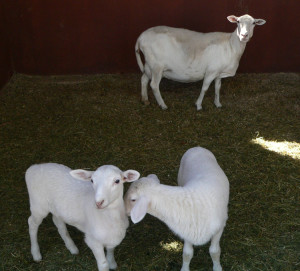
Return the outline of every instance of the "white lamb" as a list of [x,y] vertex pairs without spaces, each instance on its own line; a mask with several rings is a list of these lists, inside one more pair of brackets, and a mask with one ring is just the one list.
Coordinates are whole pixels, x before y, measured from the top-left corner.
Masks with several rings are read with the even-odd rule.
[[193,256],[193,245],[202,245],[211,240],[211,244],[209,249],[213,264],[213,271],[219,271],[223,270],[220,264],[220,249],[219,242],[228,217],[227,212],[227,208],[229,197],[229,183],[227,178],[223,171],[218,164],[213,154],[206,149],[200,147],[196,147],[188,150],[183,156],[181,160],[178,176],[178,182],[179,186],[171,186],[160,184],[157,176],[152,174],[139,180],[131,185],[125,196],[125,205],[127,214],[131,216],[131,220],[136,223],[142,220],[147,213],[151,214],[162,221],[176,234],[184,240],[182,271],[188,271],[190,262]]
[[[53,216],[53,222],[57,226],[59,233],[64,241],[66,246],[72,254],[78,254],[78,249],[71,238],[67,230],[65,223],[74,226],[85,233],[85,240],[87,244],[91,249],[96,259],[99,270],[106,271],[117,267],[114,257],[114,248],[121,243],[124,237],[129,223],[126,215],[123,197],[123,183],[137,180],[141,174],[134,170],[128,170],[123,172],[117,167],[110,165],[101,166],[95,171],[88,171],[80,169],[74,171],[63,165],[52,163],[32,165],[27,171],[25,177],[29,195],[31,215],[28,220],[31,243],[31,253],[35,261],[40,261],[42,258],[37,240],[37,236],[38,228],[44,218],[51,212]],[[104,247],[107,251],[107,256],[105,257]]]
[[[137,40],[135,47],[136,56],[139,67],[143,74],[141,80],[141,90],[142,100],[145,104],[149,104],[147,90],[148,81],[151,80],[150,86],[159,105],[163,109],[168,109],[162,98],[160,93],[159,86],[160,82],[163,77],[176,81],[188,83],[189,82],[195,82],[204,79],[201,92],[196,104],[197,110],[201,110],[203,98],[212,81],[215,80],[215,98],[214,102],[217,107],[222,106],[219,100],[219,94],[221,86],[221,79],[227,77],[234,76],[238,67],[240,59],[245,49],[247,43],[253,35],[253,30],[255,25],[263,25],[266,21],[262,19],[255,19],[249,15],[245,15],[238,17],[232,15],[227,17],[230,22],[237,23],[237,29],[232,33],[213,32],[211,33],[201,33],[179,28],[175,28],[164,26],[159,26],[151,28],[143,32]],[[144,54],[145,63],[142,62],[140,52]]]

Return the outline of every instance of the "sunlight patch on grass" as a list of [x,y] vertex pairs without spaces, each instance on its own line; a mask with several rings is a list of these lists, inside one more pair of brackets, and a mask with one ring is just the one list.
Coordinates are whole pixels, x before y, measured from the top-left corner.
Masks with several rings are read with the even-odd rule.
[[166,250],[171,251],[179,252],[182,251],[183,247],[182,243],[175,241],[174,242],[166,243],[160,242],[161,247]]
[[253,139],[252,140],[253,143],[258,144],[264,148],[268,150],[273,151],[282,155],[286,155],[291,157],[295,159],[300,159],[300,144],[296,142],[292,142],[284,141],[280,142],[274,141],[265,140],[264,138],[260,137],[259,138]]

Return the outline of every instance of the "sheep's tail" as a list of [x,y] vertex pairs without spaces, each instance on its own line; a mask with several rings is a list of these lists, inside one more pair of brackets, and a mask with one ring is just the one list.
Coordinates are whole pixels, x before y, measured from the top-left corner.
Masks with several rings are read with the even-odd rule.
[[140,49],[139,39],[138,39],[135,45],[135,52],[138,65],[142,73],[143,71],[144,73],[144,65],[141,58],[140,53],[141,50]]

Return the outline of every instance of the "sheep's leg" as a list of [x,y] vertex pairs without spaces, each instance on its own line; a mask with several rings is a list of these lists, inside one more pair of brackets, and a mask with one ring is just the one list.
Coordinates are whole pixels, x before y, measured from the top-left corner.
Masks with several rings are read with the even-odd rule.
[[114,257],[114,249],[116,248],[107,248],[107,253],[106,257],[109,265],[109,269],[111,269],[115,270],[117,268],[117,264]]
[[40,261],[42,258],[40,251],[39,245],[38,244],[37,235],[39,226],[46,215],[40,216],[42,215],[37,215],[32,213],[30,217],[28,218],[29,232],[31,243],[31,253],[33,257],[34,261]]
[[215,81],[215,98],[214,103],[217,108],[223,107],[222,106],[222,104],[220,102],[220,94],[221,82],[221,78],[216,78]]
[[147,76],[145,72],[142,76],[141,81],[141,91],[142,101],[145,105],[149,105],[150,103],[148,99],[148,92],[147,88],[149,80],[150,80],[148,76]]
[[53,221],[57,228],[60,235],[69,251],[73,254],[78,254],[79,250],[78,249],[71,238],[67,229],[66,225],[63,220],[54,215],[52,217]]
[[222,271],[222,268],[220,262],[220,257],[221,251],[219,243],[222,235],[223,229],[220,230],[220,231],[215,234],[212,238],[211,243],[209,250],[213,263],[213,271]]
[[159,85],[162,78],[163,68],[159,67],[156,67],[152,72],[152,76],[151,83],[150,85],[153,91],[155,97],[157,101],[157,102],[162,109],[167,109],[167,107],[162,98],[161,95],[159,88]]
[[109,271],[109,266],[105,256],[104,249],[103,245],[93,238],[87,235],[86,234],[85,241],[92,251],[96,259],[98,268],[99,271]]
[[193,256],[193,245],[189,242],[185,240],[184,242],[183,253],[183,262],[182,266],[181,271],[188,271],[190,270],[189,267],[190,262]]
[[207,76],[206,78],[205,76],[203,83],[200,95],[196,102],[196,104],[197,110],[201,110],[202,108],[202,102],[205,94],[209,87],[211,83],[214,79],[215,78],[211,76]]

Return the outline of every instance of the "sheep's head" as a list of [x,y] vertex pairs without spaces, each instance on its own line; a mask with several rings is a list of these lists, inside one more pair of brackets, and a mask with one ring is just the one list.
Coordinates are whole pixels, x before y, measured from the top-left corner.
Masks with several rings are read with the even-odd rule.
[[90,171],[79,169],[70,171],[71,176],[77,179],[90,182],[93,187],[95,191],[95,199],[96,205],[98,209],[102,209],[106,207],[112,203],[116,200],[123,197],[123,182],[132,182],[138,180],[140,173],[134,170],[121,171],[119,168],[111,165],[105,165],[100,167],[95,171]]
[[127,192],[126,193],[124,198],[126,211],[128,215],[130,215],[133,223],[138,223],[143,219],[147,212],[150,201],[149,196],[149,191],[151,191],[151,187],[158,185],[160,183],[158,178],[155,174],[151,174],[146,177],[144,177],[137,181],[131,184]]
[[262,25],[266,23],[266,21],[262,19],[254,19],[252,16],[248,15],[244,15],[240,17],[237,17],[233,15],[227,17],[228,20],[233,23],[237,23],[237,34],[241,42],[245,42],[245,43],[249,41],[253,35],[253,32],[255,25]]

